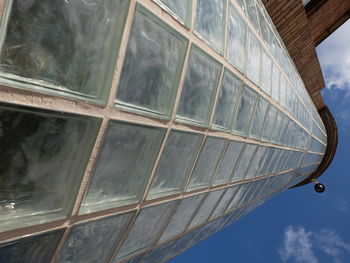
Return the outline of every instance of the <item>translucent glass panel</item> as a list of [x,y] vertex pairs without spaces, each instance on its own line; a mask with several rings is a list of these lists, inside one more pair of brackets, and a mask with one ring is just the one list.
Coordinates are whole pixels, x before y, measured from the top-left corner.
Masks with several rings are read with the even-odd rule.
[[309,153],[305,155],[301,166],[303,166],[317,163],[322,161],[323,157],[323,154],[317,154]]
[[164,150],[147,198],[150,199],[162,196],[178,193],[182,191],[187,181],[188,176],[193,166],[203,138],[203,135],[173,130],[170,134]]
[[254,156],[257,145],[251,144],[247,144],[242,155],[238,164],[235,169],[233,179],[232,177],[232,181],[237,181],[242,180],[244,179],[251,160]]
[[247,86],[245,86],[242,93],[238,107],[236,118],[233,127],[233,131],[243,135],[247,135],[249,132],[249,130],[254,112],[256,103],[256,101],[258,97],[257,93],[255,92]]
[[225,69],[220,89],[219,94],[218,100],[216,106],[215,113],[213,121],[213,128],[221,130],[231,130],[240,97],[241,92],[243,85],[242,81],[227,69]]
[[172,217],[172,218],[159,241],[159,242],[163,242],[176,236],[180,234],[185,231],[186,228],[192,218],[194,213],[196,213],[197,209],[197,208],[201,203],[205,196],[206,195],[203,194],[199,195],[195,195],[182,200],[176,211]]
[[248,44],[247,65],[247,77],[253,82],[258,85],[260,84],[261,66],[261,45],[259,41],[255,35],[250,31],[249,30],[248,39]]
[[259,175],[258,173],[259,169],[263,166],[265,159],[265,154],[267,150],[267,147],[261,146],[259,146],[253,159],[250,164],[246,174],[245,179],[248,179],[257,177]]
[[242,149],[244,149],[244,147],[245,143],[236,141],[230,141],[227,149],[223,157],[223,159],[218,170],[214,185],[217,185],[229,182],[232,176],[233,170],[241,155]]
[[267,110],[269,104],[268,101],[260,97],[256,107],[255,113],[252,122],[252,126],[250,132],[250,136],[255,138],[260,139],[265,118],[265,117]]
[[74,227],[61,253],[58,263],[75,263],[79,262],[84,263],[94,263],[98,262],[103,263],[108,261],[114,252],[118,241],[120,240],[134,213],[130,213],[121,215],[114,216],[84,223],[74,226]]
[[210,218],[211,219],[213,219],[218,216],[223,214],[225,212],[233,197],[236,193],[239,187],[235,186],[234,187],[228,188],[225,193],[224,193],[222,198],[216,207]]
[[126,238],[123,243],[121,248],[116,258],[115,262],[119,262],[119,260],[123,259],[136,253],[140,252],[153,244],[167,222],[170,215],[176,204],[176,202],[168,202],[163,204],[142,209]]
[[271,94],[272,98],[279,102],[280,96],[280,71],[276,65],[277,64],[273,63],[272,70],[272,87]]
[[223,53],[224,41],[224,36],[226,15],[226,0],[197,0],[196,7],[196,11],[195,32],[201,37],[205,40],[209,42],[212,47],[221,53]]
[[142,263],[148,263],[163,262],[163,259],[167,256],[167,252],[176,241],[177,240],[173,240],[173,241],[166,243],[163,245],[155,249],[151,252],[143,259]]
[[192,7],[192,0],[179,0],[175,1],[171,0],[153,0],[156,2],[166,9],[178,20],[182,23],[188,28],[189,28],[191,23]]
[[276,118],[277,110],[274,106],[270,105],[267,111],[267,115],[266,115],[264,124],[261,137],[262,137],[263,140],[268,141],[271,139],[272,134],[274,126],[274,123]]
[[184,84],[177,114],[177,121],[182,122],[196,124],[202,126],[208,126],[211,115],[216,90],[220,77],[221,65],[211,57],[195,46],[192,47]]
[[324,153],[326,149],[326,146],[319,141],[313,137],[312,137],[310,145],[309,150],[313,152]]
[[[50,93],[60,96],[70,97],[94,102],[100,104],[106,104],[110,89],[118,50],[130,1],[126,0],[117,1],[111,0],[90,2],[82,1],[70,3],[58,0],[50,1],[33,1],[29,3],[21,1],[15,1],[7,15],[7,21],[1,25],[5,36],[0,57],[1,82],[7,85]],[[7,1],[9,5],[14,1]]]
[[88,188],[79,213],[88,213],[137,202],[141,198],[158,154],[161,143],[165,134],[165,130],[160,128],[116,121],[110,121],[104,141],[95,168],[93,175],[89,183]]
[[215,137],[210,137],[208,136],[202,148],[194,170],[191,177],[187,190],[188,191],[209,186],[218,166],[220,160],[226,145],[228,142],[227,140]]
[[261,87],[266,93],[270,95],[271,93],[272,74],[272,61],[269,55],[263,50],[262,53],[262,62],[261,83]]
[[64,230],[63,229],[50,232],[35,236],[28,237],[2,244],[0,244],[0,262],[13,263],[18,263],[23,262],[27,263],[50,262],[51,258],[55,251],[57,247],[64,232]]
[[96,118],[36,109],[25,107],[0,104],[0,182],[0,232],[11,229],[18,228],[65,218],[71,211],[97,135],[101,120]]
[[216,205],[224,190],[216,190],[218,191],[209,192],[203,202],[199,209],[196,212],[188,229],[191,229],[206,222]]
[[176,94],[183,65],[188,42],[187,40],[169,26],[153,15],[138,4],[132,27],[121,75],[121,77],[116,97],[117,99],[117,105],[127,110],[136,111],[169,119],[173,109]]
[[246,45],[247,25],[235,9],[231,4],[229,4],[228,17],[228,21],[227,44],[227,60],[240,71],[243,72],[245,71],[246,55]]
[[256,11],[256,5],[255,0],[246,0],[246,5],[247,9],[248,17],[253,26],[258,32],[260,31],[258,19]]

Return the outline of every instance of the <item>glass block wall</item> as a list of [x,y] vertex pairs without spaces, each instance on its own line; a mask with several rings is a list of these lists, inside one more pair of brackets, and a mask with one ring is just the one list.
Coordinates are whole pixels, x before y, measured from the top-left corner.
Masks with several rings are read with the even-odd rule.
[[102,262],[118,263],[129,262],[164,262],[239,219],[275,195],[303,180],[317,169],[324,155],[327,139],[325,128],[283,43],[261,2],[253,0],[121,0],[66,1],[62,0],[39,1],[2,0],[0,4],[0,197],[0,262],[26,262]]

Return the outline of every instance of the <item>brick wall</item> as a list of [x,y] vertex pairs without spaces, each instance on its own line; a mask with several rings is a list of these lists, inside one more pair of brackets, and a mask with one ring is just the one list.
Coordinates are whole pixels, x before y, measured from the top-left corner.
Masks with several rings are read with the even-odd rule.
[[309,24],[308,18],[301,0],[262,0],[284,42],[300,74],[304,81],[306,87],[314,101],[315,104],[319,110],[325,106],[321,96],[319,95],[319,91],[324,88],[325,84],[317,55],[313,38]]
[[313,9],[312,8],[308,11],[308,15],[310,23],[311,32],[314,39],[316,45],[320,44],[324,40],[348,19],[350,18],[350,0],[328,0],[321,6],[317,8]]

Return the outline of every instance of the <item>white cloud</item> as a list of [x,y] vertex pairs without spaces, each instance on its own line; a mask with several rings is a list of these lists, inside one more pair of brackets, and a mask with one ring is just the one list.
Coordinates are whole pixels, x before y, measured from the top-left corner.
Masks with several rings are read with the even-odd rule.
[[312,233],[307,231],[302,227],[298,226],[298,227],[289,226],[285,229],[284,234],[283,247],[278,251],[281,257],[284,262],[288,261],[290,259],[295,259],[296,262],[305,263],[317,263],[319,262],[315,256],[312,248],[312,244],[311,237]]
[[315,234],[315,241],[322,251],[327,254],[333,258],[333,262],[338,263],[348,262],[346,261],[342,261],[345,256],[350,254],[350,243],[345,242],[335,231],[328,229],[322,229],[320,232]]
[[321,44],[317,49],[317,51],[326,83],[326,87],[330,89],[336,88],[341,89],[345,89],[348,91],[347,95],[350,96],[350,32],[350,19]]
[[[324,257],[322,255],[327,254],[333,263],[347,263],[347,259],[350,255],[350,243],[345,241],[344,239],[333,230],[324,228],[316,232],[307,231],[304,227],[298,226],[297,227],[289,226],[285,230],[283,236],[283,247],[278,251],[283,262],[315,263],[324,262],[331,262],[329,261],[323,261]],[[320,255],[321,260],[315,256]],[[323,253],[316,253],[321,252]]]

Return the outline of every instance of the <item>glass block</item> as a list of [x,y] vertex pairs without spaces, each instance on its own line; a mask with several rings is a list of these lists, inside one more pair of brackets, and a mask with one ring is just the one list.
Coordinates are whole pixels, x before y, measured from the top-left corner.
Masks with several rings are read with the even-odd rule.
[[188,233],[181,238],[177,240],[177,241],[171,249],[167,252],[167,256],[165,257],[164,262],[168,262],[166,261],[177,255],[184,250],[192,239],[196,236],[200,229],[197,229],[193,231]]
[[252,118],[254,113],[256,103],[258,96],[256,92],[255,92],[247,86],[245,86],[242,93],[238,107],[236,118],[233,126],[233,130],[234,132],[239,134],[246,135],[249,133],[249,129],[251,125]]
[[228,142],[226,139],[216,138],[218,137],[212,137],[208,136],[202,148],[194,170],[191,177],[187,190],[188,191],[194,190],[199,188],[203,188],[209,186],[218,166],[219,162],[221,159],[224,150]]
[[245,178],[246,179],[254,178],[258,176],[258,172],[260,168],[263,164],[267,147],[261,146],[259,146],[257,150],[253,160],[251,162],[247,171]]
[[318,140],[313,137],[312,137],[309,149],[310,151],[320,153],[324,153],[326,149],[326,145],[323,144]]
[[147,199],[151,199],[163,196],[182,192],[185,184],[186,184],[188,176],[193,166],[204,135],[174,130],[172,130],[166,143],[161,159],[150,188]]
[[135,16],[130,35],[116,98],[116,105],[128,111],[135,111],[144,114],[169,119],[172,113],[176,94],[188,44],[186,39],[140,5],[137,5]]
[[177,240],[174,240],[167,243],[166,243],[150,252],[143,260],[142,263],[148,263],[163,262],[164,257],[168,256],[167,255],[167,252],[173,245]]
[[120,43],[129,6],[129,0],[116,1],[112,0],[88,2],[82,1],[71,3],[58,0],[50,1],[32,1],[28,2],[18,1],[7,1],[8,5],[12,4],[1,26],[4,37],[0,58],[0,82],[6,85],[31,90],[87,101],[103,105],[107,103]]
[[0,262],[13,263],[28,263],[49,262],[55,251],[59,243],[64,232],[64,229],[54,231],[34,236],[27,237],[17,240],[2,244],[0,244]]
[[250,31],[249,30],[248,38],[248,42],[247,63],[247,77],[253,82],[258,85],[260,84],[261,66],[261,46],[260,42],[256,36]]
[[287,80],[285,76],[281,73],[280,80],[280,104],[284,107],[286,107],[287,93],[286,88],[287,90]]
[[303,167],[304,166],[313,164],[321,162],[323,158],[323,154],[318,154],[308,153],[307,155],[306,153],[303,159],[301,167],[302,166]]
[[73,229],[59,257],[58,263],[74,263],[78,262],[89,263],[94,263],[98,262],[101,263],[108,262],[110,258],[113,254],[116,247],[134,214],[134,212],[105,218],[76,225]]
[[161,6],[170,12],[174,17],[188,28],[190,28],[191,24],[192,12],[192,0],[179,0],[175,1],[171,0],[153,0],[156,2]]
[[90,180],[80,211],[81,214],[93,212],[138,202],[142,196],[156,159],[165,133],[165,129],[161,128],[116,121],[110,121],[95,167],[92,178]]
[[211,220],[218,216],[223,214],[225,212],[233,197],[236,193],[239,187],[235,186],[234,187],[228,188],[220,201],[216,207],[210,218],[210,220]]
[[259,139],[261,138],[261,135],[267,109],[269,104],[267,100],[266,100],[262,97],[260,97],[256,107],[255,113],[252,122],[252,126],[250,132],[251,137],[253,137]]
[[226,14],[226,0],[197,0],[196,7],[196,11],[195,32],[221,54],[223,53],[224,43],[224,38]]
[[277,109],[274,106],[270,105],[269,109],[268,109],[264,124],[263,129],[261,136],[263,140],[268,141],[270,141],[274,126],[274,124],[276,117],[277,113]]
[[257,146],[258,145],[251,144],[247,144],[241,157],[239,162],[236,166],[233,177],[231,181],[236,181],[243,180],[247,171],[249,165],[251,161],[254,156]]
[[245,72],[246,54],[246,46],[247,26],[245,22],[235,9],[231,4],[229,4],[228,17],[227,45],[227,52],[226,56],[227,60],[241,72]]
[[270,36],[270,30],[268,24],[268,23],[265,19],[264,14],[263,16],[263,12],[257,5],[256,9],[261,31],[261,35],[265,43],[269,46],[270,46],[270,41],[271,43]]
[[97,118],[31,108],[0,103],[0,217],[0,232],[8,230],[47,222],[65,218],[70,214],[72,208],[93,147],[97,136],[101,121]]
[[177,209],[159,241],[160,243],[172,238],[184,232],[191,219],[193,215],[196,211],[198,206],[200,205],[202,201],[205,196],[205,194],[199,194],[201,195],[196,195],[183,199]]
[[246,0],[246,4],[248,16],[249,19],[256,31],[258,32],[260,31],[258,19],[256,11],[256,5],[255,0]]
[[209,192],[206,196],[206,197],[194,216],[188,229],[191,229],[204,223],[205,223],[211,214],[216,205],[219,200],[225,189],[221,190],[220,190]]
[[224,156],[217,173],[217,177],[216,177],[214,185],[224,184],[229,182],[232,176],[233,170],[238,160],[241,155],[242,150],[244,149],[245,143],[236,141],[230,141],[230,142]]
[[177,114],[177,121],[187,123],[203,126],[208,126],[214,102],[215,93],[220,77],[221,65],[211,57],[195,46],[192,46],[192,48],[190,56],[184,84]]
[[275,63],[273,63],[272,70],[272,87],[271,94],[272,98],[276,100],[278,102],[280,102],[280,71],[277,67]]
[[248,184],[247,183],[245,184],[237,185],[238,189],[234,195],[229,205],[229,206],[226,211],[229,211],[234,208],[237,208],[241,199],[245,192],[245,190]]
[[277,144],[281,144],[281,140],[280,139],[281,135],[281,131],[284,123],[284,114],[282,112],[278,111],[276,118],[271,141]]
[[116,258],[115,263],[125,258],[142,251],[150,247],[156,240],[162,230],[164,226],[167,222],[177,202],[178,201],[172,201],[174,202],[169,202],[159,205],[149,207],[142,209],[126,238],[123,243],[118,253]]
[[216,105],[215,114],[213,120],[213,128],[220,130],[231,130],[234,119],[237,109],[237,107],[243,85],[242,81],[227,69],[225,69],[220,89],[218,100]]
[[275,150],[275,148],[271,147],[267,147],[267,149],[265,153],[265,157],[261,165],[260,166],[258,173],[257,171],[257,176],[263,176],[268,175],[267,169],[268,169],[270,163],[274,161],[273,157]]
[[262,77],[261,86],[262,90],[266,92],[269,95],[271,95],[271,91],[272,75],[272,61],[270,57],[266,52],[264,49],[262,52],[262,66],[261,79]]

